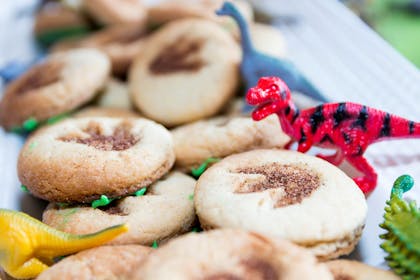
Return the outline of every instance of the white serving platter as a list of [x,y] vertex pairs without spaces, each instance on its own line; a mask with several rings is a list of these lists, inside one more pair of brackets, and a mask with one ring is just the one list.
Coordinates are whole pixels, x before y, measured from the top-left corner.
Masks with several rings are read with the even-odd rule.
[[[273,16],[273,22],[283,33],[287,41],[289,57],[331,101],[351,101],[361,103],[397,114],[416,121],[420,121],[420,75],[419,71],[339,2],[332,0],[301,0],[297,1],[279,0],[255,1],[255,5]],[[389,195],[393,181],[401,174],[411,174],[418,183],[406,198],[420,200],[420,140],[401,140],[379,143],[369,148],[366,155],[379,173],[378,187],[368,199],[369,210],[366,226],[361,240],[356,250],[350,257],[378,267],[386,267],[383,258],[384,254],[379,247],[380,241],[378,236],[381,231],[378,225],[382,220],[384,204]],[[37,51],[31,36],[32,20],[31,15],[37,0],[15,0],[3,2],[0,11],[0,67],[11,60],[28,61],[35,56]],[[7,132],[0,128],[0,174],[1,182],[0,207],[24,211],[38,218],[46,204],[21,191],[16,172],[17,157],[24,138]]]

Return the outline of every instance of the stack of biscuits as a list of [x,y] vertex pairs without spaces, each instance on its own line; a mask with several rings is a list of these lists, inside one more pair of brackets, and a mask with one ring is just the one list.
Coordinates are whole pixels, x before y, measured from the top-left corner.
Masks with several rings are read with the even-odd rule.
[[[39,275],[39,279],[399,279],[390,272],[379,270],[354,261],[332,260],[351,253],[361,237],[366,220],[367,206],[364,195],[353,181],[338,168],[319,158],[284,149],[290,138],[282,130],[275,115],[256,123],[243,109],[242,80],[239,71],[241,56],[238,28],[231,19],[215,17],[214,10],[221,6],[222,1],[166,0],[150,7],[138,1],[81,0],[77,6],[72,1],[46,2],[36,16],[35,33],[49,43],[50,55],[8,85],[0,102],[0,124],[7,130],[29,133],[18,159],[18,176],[23,186],[31,195],[50,202],[43,214],[43,222],[62,231],[75,234],[89,234],[117,224],[127,223],[130,230],[105,245],[66,257]],[[270,55],[285,57],[284,41],[278,31],[270,26],[254,22],[252,7],[244,0],[233,1],[247,20],[256,46]],[[84,31],[70,38],[62,30]],[[203,174],[193,172],[210,166]]]

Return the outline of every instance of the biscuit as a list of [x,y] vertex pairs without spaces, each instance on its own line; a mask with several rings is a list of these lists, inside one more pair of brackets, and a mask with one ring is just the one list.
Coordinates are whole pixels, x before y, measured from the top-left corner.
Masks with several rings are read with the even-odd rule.
[[47,46],[60,40],[71,38],[78,38],[90,33],[90,28],[87,21],[80,12],[65,5],[63,3],[50,1],[45,1],[45,2],[36,13],[34,25],[34,32],[38,41]]
[[149,38],[142,51],[137,57],[129,72],[129,87],[134,103],[144,115],[167,126],[173,126],[193,121],[216,114],[235,92],[239,79],[239,70],[240,52],[238,47],[231,37],[219,26],[213,22],[199,19],[184,19],[168,23]]
[[[220,17],[216,16],[215,11],[223,5],[224,0],[215,0],[211,1],[203,0],[165,0],[149,7],[148,17],[149,17],[148,21],[153,25],[159,25],[171,21],[184,18],[202,18],[214,21],[220,24],[238,39],[240,38],[239,29],[236,24],[235,21],[228,17]],[[241,0],[233,0],[232,2],[242,15],[249,25],[254,19],[252,6],[247,1]]]
[[145,7],[140,0],[125,0],[121,1],[109,0],[83,0],[83,7],[89,15],[90,15],[100,24],[108,25],[121,24],[136,24],[141,25],[145,23],[147,16],[147,11]]
[[251,230],[264,234],[269,234],[292,241],[297,244],[308,248],[321,260],[334,258],[351,252],[360,238],[367,214],[367,207],[364,195],[353,181],[342,171],[324,160],[297,152],[267,149],[251,151],[229,156],[209,168],[198,180],[195,195],[195,206],[201,225],[204,229],[219,228],[241,228],[247,230]]
[[277,28],[267,24],[257,23],[253,23],[250,27],[250,33],[252,41],[256,49],[260,51],[265,54],[280,58],[285,58],[286,54],[286,45],[284,37],[281,33]]
[[173,240],[164,245],[151,254],[139,268],[133,272],[130,279],[140,279],[144,280],[153,279],[207,279],[242,279],[246,280],[271,279],[286,279],[290,280],[299,279],[333,279],[325,264],[317,263],[316,259],[307,251],[289,242],[239,230],[215,230],[209,232],[188,234]]
[[119,246],[102,246],[80,252],[74,255],[65,258],[42,273],[35,279],[40,280],[58,279],[67,280],[75,279],[79,280],[102,279],[127,279],[131,272],[144,262],[144,261],[153,249],[151,248],[138,245],[121,245]]
[[43,222],[51,226],[63,231],[76,234],[91,233],[113,225],[123,223],[129,225],[129,231],[119,236],[107,244],[135,244],[150,245],[155,241],[159,242],[190,230],[195,219],[193,200],[194,189],[196,181],[192,178],[179,172],[172,172],[149,187],[144,195],[140,196],[130,196],[114,202],[106,207],[93,209],[85,206],[61,208],[52,202],[43,215]]
[[21,182],[35,196],[49,201],[71,203],[79,202],[88,203],[99,198],[103,195],[113,198],[129,195],[159,179],[171,168],[175,160],[171,135],[163,126],[142,118],[135,119],[107,118],[90,118],[68,119],[42,130],[27,141],[20,153],[18,161],[18,175]]
[[118,108],[114,108],[98,107],[91,106],[83,109],[79,111],[72,115],[75,118],[97,117],[123,118],[138,118],[142,116],[133,111]]
[[222,110],[221,114],[226,117],[243,116],[250,116],[250,112],[247,112],[246,108],[247,104],[243,97],[236,97],[238,98],[231,99]]
[[176,166],[183,168],[189,168],[196,167],[210,157],[222,158],[232,154],[260,148],[282,148],[290,141],[290,137],[283,133],[279,125],[277,116],[273,115],[259,122],[255,122],[249,117],[221,117],[200,121],[175,128],[172,132],[176,158]]
[[152,5],[148,8],[148,21],[152,24],[162,24],[167,22],[184,18],[195,18],[216,19],[215,12],[223,3],[223,0],[208,1],[204,0],[164,0],[166,1],[161,1],[156,4]]
[[92,49],[79,49],[49,56],[45,61],[32,67],[32,68],[20,77],[9,84],[0,103],[0,123],[7,129],[20,126],[28,119],[33,118],[40,122],[47,120],[47,119],[73,110],[77,108],[91,100],[105,84],[110,72],[110,62],[106,55],[99,51]]
[[114,79],[109,79],[106,84],[103,90],[99,95],[95,101],[95,104],[100,107],[113,108],[123,109],[128,110],[132,110],[132,104],[129,93],[127,84],[118,80]]
[[341,259],[327,262],[326,263],[327,266],[332,273],[335,280],[370,280],[374,279],[389,280],[399,280],[400,278],[392,272],[372,267],[367,265],[360,262],[348,260]]
[[111,61],[113,74],[117,76],[125,76],[132,62],[137,54],[141,51],[149,33],[144,26],[140,26],[131,24],[127,24],[121,25],[107,27],[82,39],[76,40],[67,40],[59,42],[50,49],[54,52],[58,52],[70,49],[83,47],[92,48],[96,48],[107,54]]

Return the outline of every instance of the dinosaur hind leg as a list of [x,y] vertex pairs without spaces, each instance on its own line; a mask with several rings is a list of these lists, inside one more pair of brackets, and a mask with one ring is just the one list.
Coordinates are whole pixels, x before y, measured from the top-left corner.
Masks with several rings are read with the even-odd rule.
[[41,273],[48,268],[48,266],[36,258],[32,258],[21,265],[20,265],[15,268],[8,269],[6,272],[15,278],[21,279],[34,278],[38,276]]
[[376,187],[377,181],[377,174],[373,168],[367,161],[363,156],[352,156],[348,158],[347,158],[350,164],[352,165],[358,170],[364,174],[364,176],[357,177],[353,179],[362,191],[366,194],[371,192]]
[[317,157],[327,161],[332,164],[337,166],[341,164],[344,159],[344,156],[341,150],[337,150],[335,154],[331,155],[327,155],[319,154],[316,155]]

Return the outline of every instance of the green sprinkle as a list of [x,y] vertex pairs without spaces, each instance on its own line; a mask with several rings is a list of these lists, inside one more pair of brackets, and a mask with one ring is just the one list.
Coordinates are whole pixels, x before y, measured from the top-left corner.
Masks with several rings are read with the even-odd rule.
[[75,38],[79,37],[80,38],[90,33],[90,31],[87,27],[81,26],[74,26],[72,27],[65,27],[58,29],[46,31],[36,35],[36,38],[38,42],[39,42],[45,47],[49,46],[58,41],[70,38]]
[[47,119],[46,123],[49,125],[51,125],[68,117],[69,117],[70,114],[66,113],[62,114],[60,114],[56,116],[51,117],[48,119]]
[[31,117],[25,121],[24,122],[22,126],[25,131],[30,132],[34,130],[38,127],[39,123],[38,122],[35,118]]
[[38,142],[36,141],[34,141],[30,143],[29,146],[29,150],[32,151],[38,144]]
[[28,193],[29,193],[29,192],[28,188],[24,185],[22,184],[20,187],[23,192]]
[[220,161],[220,159],[219,158],[215,158],[209,157],[211,158],[206,159],[199,167],[195,169],[196,168],[191,169],[191,172],[194,177],[197,178],[201,176],[207,168],[210,163],[214,163]]
[[58,202],[55,204],[61,208],[64,208],[69,206],[69,203],[64,203]]
[[139,196],[143,196],[146,192],[147,189],[145,188],[143,188],[139,190],[134,193],[134,195],[138,197]]
[[103,206],[105,206],[111,203],[114,199],[110,199],[105,195],[101,195],[100,199],[95,200],[91,203],[91,207],[95,209],[96,208]]
[[193,201],[194,199],[194,194],[190,194],[188,197],[189,200]]
[[156,240],[154,240],[152,246],[151,247],[156,249],[157,247],[158,249],[158,244]]
[[192,227],[194,228],[190,231],[193,232],[199,232],[204,231],[199,227]]

